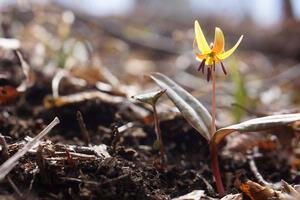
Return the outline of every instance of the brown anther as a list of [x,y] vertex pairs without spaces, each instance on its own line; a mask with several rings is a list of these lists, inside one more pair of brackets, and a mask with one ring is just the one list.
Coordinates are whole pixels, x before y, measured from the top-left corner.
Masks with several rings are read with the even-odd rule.
[[227,75],[227,73],[225,67],[221,61],[221,66],[224,74]]
[[207,81],[209,82],[211,77],[211,66],[207,68]]
[[205,61],[205,59],[203,60],[202,61],[199,66],[198,69],[199,72],[201,69],[204,74],[204,68],[206,59]]

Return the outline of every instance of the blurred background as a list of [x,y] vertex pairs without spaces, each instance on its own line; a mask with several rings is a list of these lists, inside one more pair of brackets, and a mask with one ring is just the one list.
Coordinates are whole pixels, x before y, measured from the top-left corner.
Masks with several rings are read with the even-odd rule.
[[[234,121],[239,121],[251,109],[260,110],[264,113],[270,113],[287,109],[295,109],[299,102],[300,71],[298,63],[300,59],[300,2],[296,0],[253,0],[249,1],[233,0],[222,1],[212,0],[117,0],[103,1],[91,0],[85,1],[75,0],[71,1],[65,0],[8,1],[2,0],[0,4],[2,31],[2,37],[9,37],[18,39],[26,58],[32,67],[54,77],[59,69],[71,71],[74,76],[81,77],[88,72],[92,75],[96,70],[101,76],[93,78],[114,85],[126,85],[126,95],[130,96],[145,90],[151,90],[156,87],[145,75],[155,71],[159,71],[169,76],[190,91],[203,102],[209,106],[210,102],[210,85],[205,81],[206,77],[196,71],[198,64],[195,60],[192,44],[194,37],[193,23],[196,19],[200,21],[202,28],[209,41],[213,41],[214,33],[214,27],[218,26],[223,30],[226,42],[225,49],[231,48],[242,34],[244,39],[234,55],[224,62],[230,75],[218,74],[218,103],[220,111],[219,117],[224,124]],[[232,114],[232,118],[228,118],[228,112]]]

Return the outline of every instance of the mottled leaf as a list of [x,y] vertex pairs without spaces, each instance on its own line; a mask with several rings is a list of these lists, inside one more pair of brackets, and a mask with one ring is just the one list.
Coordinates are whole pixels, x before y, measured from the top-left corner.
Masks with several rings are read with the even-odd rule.
[[211,143],[212,145],[216,145],[220,143],[224,137],[231,133],[236,131],[241,132],[247,132],[260,131],[275,127],[286,125],[287,125],[295,121],[296,121],[300,120],[300,113],[295,113],[297,114],[287,114],[275,115],[264,117],[252,119],[241,123],[222,128],[217,131],[216,132],[212,138]]
[[211,116],[207,109],[194,97],[180,86],[176,83],[166,76],[160,73],[156,73],[151,75],[151,77],[162,89],[166,90],[167,95],[172,101],[180,111],[185,119],[204,137],[209,141],[212,138],[209,132],[211,125]]

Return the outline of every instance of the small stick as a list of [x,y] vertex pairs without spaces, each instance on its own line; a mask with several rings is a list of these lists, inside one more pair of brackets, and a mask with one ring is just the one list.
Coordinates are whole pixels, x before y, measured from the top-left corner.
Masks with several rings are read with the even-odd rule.
[[18,160],[23,156],[36,144],[47,134],[48,134],[50,130],[60,122],[58,118],[56,116],[55,119],[44,129],[35,137],[29,142],[20,150],[11,157],[0,166],[0,181],[18,164]]
[[5,139],[3,135],[0,133],[0,143],[2,147],[2,151],[1,153],[2,157],[6,160],[10,157],[7,144]]
[[271,186],[272,184],[266,181],[263,177],[259,172],[256,166],[256,164],[254,160],[253,156],[247,156],[247,158],[249,162],[250,168],[256,178],[260,184],[267,186]]
[[82,136],[84,140],[86,145],[88,146],[89,145],[91,140],[90,137],[90,136],[85,123],[81,112],[79,111],[78,110],[76,116],[81,130]]
[[9,183],[21,200],[22,198],[23,200],[23,195],[19,189],[15,184],[12,179],[11,179],[9,175],[6,177]]
[[43,145],[39,145],[37,149],[36,156],[36,162],[39,169],[39,172],[42,178],[42,181],[46,184],[50,183],[49,182],[49,180],[45,167],[45,162],[43,156],[43,151],[44,147]]
[[[0,143],[2,147],[2,153],[1,153],[3,157],[5,160],[9,159],[9,155],[10,156],[8,151],[8,147],[5,139],[3,135],[0,132]],[[14,183],[12,179],[11,179],[9,175],[6,177],[9,183],[14,190],[17,194],[20,197],[18,198],[23,198],[23,195],[18,188]]]
[[118,144],[120,137],[119,129],[118,129],[117,125],[113,124],[112,127],[113,140],[112,141],[112,150],[115,155],[116,152],[117,144]]

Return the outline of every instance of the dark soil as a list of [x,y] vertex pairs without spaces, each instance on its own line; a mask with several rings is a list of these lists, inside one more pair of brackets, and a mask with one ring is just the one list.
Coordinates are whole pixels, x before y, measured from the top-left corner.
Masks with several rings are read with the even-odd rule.
[[[50,94],[50,79],[40,74],[34,87],[29,90],[19,99],[9,105],[2,106],[0,114],[0,131],[6,138],[11,154],[15,153],[22,145],[20,142],[27,136],[33,137],[56,116],[61,120],[60,124],[52,130],[46,139],[52,143],[41,150],[39,154],[26,154],[19,163],[9,175],[26,199],[153,199],[170,199],[198,189],[205,190],[208,196],[217,196],[210,168],[208,144],[204,138],[193,129],[184,119],[179,116],[160,122],[167,155],[167,163],[163,167],[159,162],[158,151],[152,148],[155,137],[152,125],[145,124],[140,120],[136,126],[120,133],[116,139],[113,133],[113,126],[120,126],[133,121],[137,122],[138,117],[129,109],[124,109],[124,105],[104,103],[98,100],[88,100],[51,109],[47,109],[42,106],[44,97]],[[90,135],[92,145],[106,144],[111,157],[81,160],[69,158],[57,163],[44,159],[51,157],[51,152],[59,149],[62,144],[74,144],[78,146],[84,146],[84,142],[76,116],[77,110],[81,112]],[[261,157],[256,159],[259,170],[266,180],[274,182],[284,179],[289,182],[299,182],[299,176],[292,176],[286,160],[278,157],[278,152],[263,152]],[[254,179],[247,162],[237,161],[230,158],[220,158],[220,166],[224,182],[228,192],[237,192],[233,185],[236,174],[242,171],[249,179]],[[0,185],[0,194],[7,196],[12,195],[17,196],[6,178]],[[112,144],[116,145],[114,151]],[[3,156],[0,162],[4,162]],[[67,152],[64,158],[68,157]]]
[[[43,139],[44,143],[38,147],[36,152],[30,152],[20,159],[18,164],[0,184],[0,199],[20,199],[20,195],[25,199],[91,199],[116,200],[120,199],[129,200],[159,200],[170,199],[190,192],[194,190],[205,190],[206,196],[217,197],[215,185],[210,167],[210,156],[207,141],[178,114],[174,117],[162,118],[160,125],[167,158],[165,165],[160,164],[159,151],[152,146],[156,138],[154,131],[153,123],[146,123],[139,113],[131,109],[127,102],[117,103],[104,102],[99,99],[89,99],[47,109],[44,105],[45,97],[52,95],[51,84],[53,77],[41,71],[34,71],[36,80],[34,85],[18,97],[0,106],[0,133],[5,136],[10,156],[24,146],[26,137],[34,137],[57,116],[61,120],[59,124]],[[290,183],[300,183],[300,175],[292,174],[288,156],[282,156],[281,147],[270,151],[259,150],[260,156],[255,159],[258,170],[266,180],[274,183],[283,179]],[[239,192],[234,185],[234,181],[241,173],[250,180],[257,181],[246,159],[237,160],[233,159],[235,152],[231,155],[221,156],[226,141],[220,145],[220,169],[227,194]],[[95,29],[79,20],[75,26],[84,26],[78,28],[81,37],[90,37],[89,43],[102,44],[94,50],[108,63],[124,64],[122,58],[118,61],[106,51],[117,51],[109,47],[104,47],[112,40],[111,36],[105,36],[105,26]],[[5,58],[0,57],[0,75],[0,86],[17,87],[24,78],[19,61],[11,51],[12,56]],[[62,81],[60,91],[61,95],[75,94],[84,91],[98,90],[91,84],[80,89],[69,83]],[[24,27],[31,25],[34,15],[16,11],[11,12]],[[89,134],[90,145],[87,145],[76,115],[80,111]],[[103,145],[107,145],[107,151],[110,156],[103,157],[90,150],[93,146]],[[164,56],[163,52],[155,53],[151,49],[146,52],[157,60]],[[115,129],[129,123],[133,122],[134,126],[119,133]],[[143,48],[139,47],[132,48],[132,44],[128,45],[129,50],[139,52]],[[61,12],[55,15],[49,15],[52,22],[60,16]],[[23,51],[24,58],[30,58],[30,52]],[[0,165],[7,159],[0,153]],[[164,66],[166,60],[162,59],[159,64]],[[119,57],[123,47],[114,56]],[[57,30],[53,23],[50,30]],[[142,109],[147,110],[143,105],[136,105]],[[50,58],[44,60],[54,60],[55,56]],[[174,73],[167,67],[162,70],[169,70]],[[11,23],[8,19],[7,27]],[[16,185],[14,190],[12,182]],[[69,149],[72,144],[74,149]],[[116,43],[120,42],[121,36]],[[52,16],[56,17],[53,21]]]

